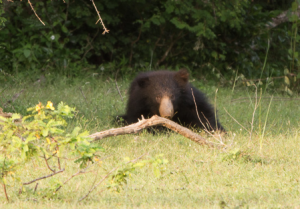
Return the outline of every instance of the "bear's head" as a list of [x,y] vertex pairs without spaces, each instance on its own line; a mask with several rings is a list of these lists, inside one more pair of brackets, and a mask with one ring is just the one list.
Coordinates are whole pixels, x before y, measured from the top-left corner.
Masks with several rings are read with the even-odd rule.
[[138,94],[143,96],[144,103],[151,113],[151,114],[156,115],[167,118],[172,118],[178,109],[179,103],[182,99],[181,97],[186,90],[186,87],[188,83],[189,75],[187,69],[182,69],[178,72],[164,71],[158,71],[143,73],[138,76],[137,81],[138,86],[140,93]]

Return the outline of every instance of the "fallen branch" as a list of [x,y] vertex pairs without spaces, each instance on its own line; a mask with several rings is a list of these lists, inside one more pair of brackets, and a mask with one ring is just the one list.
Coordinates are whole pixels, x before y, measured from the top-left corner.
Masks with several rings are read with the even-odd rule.
[[176,132],[188,138],[193,141],[202,145],[208,145],[209,147],[213,147],[217,144],[210,142],[204,138],[190,130],[190,129],[184,127],[170,120],[154,115],[156,116],[153,116],[149,119],[144,119],[144,118],[138,122],[124,127],[111,129],[106,131],[98,132],[90,135],[88,136],[92,138],[96,141],[107,137],[121,135],[127,134],[138,133],[142,131],[143,129],[154,126],[163,126]]

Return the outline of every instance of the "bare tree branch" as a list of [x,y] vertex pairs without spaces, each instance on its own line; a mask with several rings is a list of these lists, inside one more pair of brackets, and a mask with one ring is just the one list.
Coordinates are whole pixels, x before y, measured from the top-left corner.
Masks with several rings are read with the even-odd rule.
[[5,195],[7,202],[9,202],[9,198],[7,194],[6,187],[7,186],[3,183],[2,183]]
[[29,182],[23,183],[23,185],[28,185],[37,181],[50,177],[59,173],[63,172],[65,169],[62,169],[62,170],[55,172],[46,176],[41,177],[33,180]]
[[55,170],[54,170],[49,166],[48,161],[44,153],[43,159],[44,158],[47,166],[49,170],[52,170],[50,171],[55,172]]

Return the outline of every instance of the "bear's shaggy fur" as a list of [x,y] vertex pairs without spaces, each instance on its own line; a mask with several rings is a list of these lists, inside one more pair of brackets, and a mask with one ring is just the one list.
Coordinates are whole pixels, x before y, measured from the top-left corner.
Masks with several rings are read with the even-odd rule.
[[[186,69],[182,69],[178,72],[166,71],[156,71],[140,73],[133,81],[130,88],[126,114],[127,115],[121,116],[128,124],[138,122],[142,115],[146,118],[157,115],[171,119],[174,121],[187,127],[194,127],[205,128],[210,131],[215,130],[225,131],[225,130],[218,121],[213,108],[208,102],[206,96],[200,91],[191,85],[188,81],[189,74]],[[196,101],[198,113],[201,119],[198,118],[195,106]],[[193,98],[191,89],[194,91],[195,102]]]

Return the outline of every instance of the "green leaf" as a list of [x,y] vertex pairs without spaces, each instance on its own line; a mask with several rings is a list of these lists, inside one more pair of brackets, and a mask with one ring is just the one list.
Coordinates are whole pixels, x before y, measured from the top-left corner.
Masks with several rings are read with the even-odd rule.
[[134,167],[141,167],[145,166],[145,163],[141,162],[137,162],[139,163],[136,163],[135,162]]
[[11,120],[14,120],[22,118],[21,117],[21,115],[16,113],[14,113],[11,118]]
[[292,5],[292,11],[297,11],[298,7],[298,6],[297,2],[293,2]]
[[216,51],[214,51],[211,53],[212,57],[215,57],[213,58],[217,59],[218,55]]
[[75,127],[71,134],[71,137],[74,138],[80,133],[78,132],[82,129],[79,127]]
[[7,120],[8,119],[2,116],[0,116],[0,123],[1,121],[6,122]]
[[182,29],[183,29],[188,26],[185,22],[179,20],[177,19],[179,18],[175,17],[171,19],[171,23],[173,23],[177,28]]
[[65,124],[61,121],[56,121],[52,119],[48,121],[50,122],[47,123],[47,127],[50,127],[48,128],[58,126],[62,126]]
[[28,145],[27,144],[23,144],[23,152],[27,152],[29,149],[28,150]]
[[157,178],[160,177],[161,173],[159,168],[155,166],[154,168],[153,166],[153,170],[154,174]]
[[166,12],[168,13],[172,13],[173,12],[175,8],[174,5],[168,4],[166,4]]
[[294,58],[297,59],[298,59],[298,52],[295,52],[294,54]]
[[47,128],[42,130],[42,134],[44,137],[48,136],[49,132],[49,129]]
[[66,130],[55,128],[50,128],[49,130],[52,134],[56,134],[60,135],[64,133],[65,131]]
[[1,179],[4,184],[7,184],[7,181],[5,177],[4,177],[2,178]]
[[26,49],[25,48],[23,52],[25,57],[28,58],[30,56],[31,52],[30,50]]
[[65,33],[69,32],[68,31],[68,29],[64,26],[66,25],[62,25],[61,30]]
[[33,117],[33,115],[29,115],[25,116],[21,119],[24,121],[25,121],[29,118]]
[[293,94],[293,91],[286,86],[285,89],[286,93],[290,96],[294,95]]

